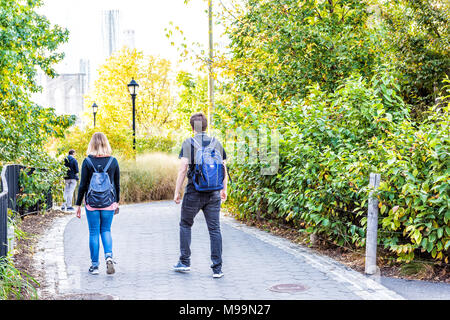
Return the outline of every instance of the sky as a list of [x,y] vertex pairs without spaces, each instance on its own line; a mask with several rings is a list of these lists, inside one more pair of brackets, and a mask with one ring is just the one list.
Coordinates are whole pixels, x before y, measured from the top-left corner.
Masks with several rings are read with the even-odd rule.
[[[90,59],[91,75],[91,81],[96,78],[96,69],[104,60],[101,32],[102,10],[120,10],[119,27],[121,31],[131,29],[135,30],[135,47],[145,53],[171,60],[175,68],[186,69],[193,68],[189,63],[177,67],[178,56],[177,49],[170,44],[171,40],[167,39],[164,29],[170,27],[170,22],[180,27],[187,39],[187,43],[197,42],[208,48],[208,25],[207,0],[192,0],[186,5],[183,0],[133,0],[129,1],[107,0],[44,0],[44,6],[40,8],[39,12],[47,16],[52,24],[57,24],[70,30],[69,42],[60,48],[67,54],[65,60],[57,66],[58,73],[75,73],[79,71],[79,59]],[[219,27],[215,27],[215,41],[221,42],[220,37],[221,31]]]

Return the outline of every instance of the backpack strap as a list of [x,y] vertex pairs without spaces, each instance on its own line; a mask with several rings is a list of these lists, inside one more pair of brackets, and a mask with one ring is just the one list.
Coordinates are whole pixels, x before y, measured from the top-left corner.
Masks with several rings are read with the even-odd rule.
[[89,157],[89,156],[84,159],[88,162],[86,163],[89,163],[91,165],[94,170],[94,172],[98,172],[96,168]]
[[195,138],[196,137],[192,137],[190,138],[191,148],[191,161],[195,168],[196,162],[196,153],[195,148],[199,149],[203,148],[202,147]]
[[114,158],[114,157],[111,156],[107,164],[103,170],[103,172],[104,172],[106,173],[110,166]]
[[191,144],[192,146],[196,146],[198,148],[202,148],[202,147],[194,137],[192,137],[191,140]]
[[215,151],[221,155],[221,158],[223,158],[223,147],[219,148],[218,149],[218,145],[220,145],[219,141],[216,138],[212,137],[209,145],[207,146],[211,146]]
[[217,143],[217,140],[213,137],[211,137],[210,143],[207,145],[210,146],[212,145],[214,149]]
[[[107,171],[109,168],[114,158],[114,157],[111,156],[106,166],[104,167],[103,172],[107,172]],[[99,172],[98,171],[94,165],[89,157],[86,157],[87,163],[89,163],[91,165],[95,172]]]

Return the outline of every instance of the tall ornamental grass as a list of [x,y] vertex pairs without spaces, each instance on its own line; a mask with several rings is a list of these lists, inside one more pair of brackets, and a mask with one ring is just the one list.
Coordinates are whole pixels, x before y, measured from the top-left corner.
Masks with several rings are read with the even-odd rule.
[[126,203],[134,203],[155,200],[159,200],[172,199],[175,187],[178,169],[178,160],[176,156],[163,153],[151,153],[137,156],[136,160],[120,160],[121,174],[121,202]]

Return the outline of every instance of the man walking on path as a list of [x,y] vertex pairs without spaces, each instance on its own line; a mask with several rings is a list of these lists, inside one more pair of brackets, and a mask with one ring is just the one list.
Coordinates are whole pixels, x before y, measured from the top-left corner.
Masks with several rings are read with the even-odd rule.
[[[210,236],[213,277],[218,278],[223,277],[222,266],[222,240],[220,226],[220,211],[221,201],[225,201],[227,197],[227,171],[225,166],[226,154],[220,142],[206,134],[207,124],[207,117],[202,113],[196,113],[191,116],[190,123],[195,137],[186,139],[183,143],[179,156],[181,162],[175,189],[174,200],[178,205],[181,201],[181,189],[187,173],[188,181],[183,198],[181,209],[180,232],[180,258],[178,264],[174,266],[174,270],[180,272],[190,271],[190,259],[191,229],[196,215],[201,209],[204,214]],[[210,170],[207,174],[205,170]],[[214,175],[215,179],[211,179]]]
[[68,154],[68,155],[64,160],[64,165],[68,168],[65,178],[64,176],[65,182],[65,188],[63,198],[64,196],[64,202],[61,208],[63,210],[74,211],[74,208],[72,206],[72,201],[78,178],[78,174],[79,170],[77,161],[74,157],[75,153],[75,150],[71,149]]

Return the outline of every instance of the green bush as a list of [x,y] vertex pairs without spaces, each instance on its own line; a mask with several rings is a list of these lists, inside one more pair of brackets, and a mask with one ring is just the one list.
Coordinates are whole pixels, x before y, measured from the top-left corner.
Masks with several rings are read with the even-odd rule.
[[433,258],[448,260],[450,240],[449,177],[448,163],[450,142],[448,132],[448,106],[444,107],[438,117],[432,117],[427,122],[416,124],[410,120],[408,108],[399,96],[399,89],[390,76],[376,76],[369,82],[357,77],[348,78],[334,93],[326,93],[316,86],[310,87],[306,98],[284,110],[280,116],[286,125],[280,129],[283,137],[280,143],[279,170],[275,175],[261,176],[259,164],[231,163],[231,170],[233,177],[230,194],[232,202],[237,205],[241,215],[251,219],[257,215],[269,218],[282,218],[311,233],[318,233],[333,240],[340,245],[364,247],[369,177],[370,172],[380,173],[383,182],[377,195],[379,199],[381,220],[379,237],[380,243],[397,254],[400,260],[409,261],[414,258],[415,249],[422,249],[430,253]]
[[136,139],[136,151],[139,153],[158,152],[162,152],[171,153],[177,142],[169,136],[166,137],[162,136],[149,136]]

